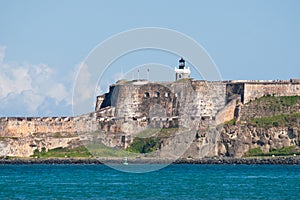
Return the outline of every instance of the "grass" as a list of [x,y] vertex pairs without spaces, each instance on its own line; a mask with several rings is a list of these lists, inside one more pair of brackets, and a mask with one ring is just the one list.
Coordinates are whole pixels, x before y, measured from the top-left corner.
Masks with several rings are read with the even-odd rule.
[[246,152],[244,156],[246,157],[261,156],[288,156],[296,154],[296,155],[300,155],[300,150],[298,146],[290,146],[286,147],[283,147],[279,149],[272,149],[267,153],[263,153],[261,149],[259,147],[251,149],[247,152]]
[[247,157],[256,156],[262,156],[263,154],[262,150],[258,147],[256,148],[249,149],[249,151],[245,153],[246,158]]
[[224,122],[224,125],[235,125],[236,124],[236,120],[235,119],[231,119],[231,120]]
[[150,137],[158,133],[161,129],[159,128],[148,128],[138,133],[137,137],[141,138],[145,138]]
[[162,141],[161,139],[156,137],[145,138],[141,138],[135,137],[137,138],[134,138],[133,142],[127,150],[127,151],[137,153],[149,153],[154,151],[160,148]]
[[18,137],[0,137],[0,141],[6,141],[8,139],[18,140],[20,138]]
[[[152,129],[146,129],[146,130],[139,133],[137,137],[135,137],[131,145],[126,150],[130,152],[139,153],[149,153],[154,152],[154,151],[159,149],[164,140],[165,139],[169,137],[178,131],[178,128],[170,128],[160,129],[154,128]],[[149,137],[144,137],[144,136],[148,136]]]
[[179,79],[174,82],[178,83],[184,83],[191,80],[191,78],[181,78],[183,79]]
[[63,132],[47,133],[48,134],[42,133],[35,133],[37,132],[33,133],[30,135],[37,137],[45,137],[46,134],[47,137],[58,138],[67,138],[76,137],[76,134],[67,133]]
[[[58,132],[55,133],[51,136],[54,138],[67,138],[72,137],[72,135],[70,134],[63,135],[62,133]],[[73,136],[74,137],[74,134]]]
[[72,158],[85,157],[90,157],[91,155],[87,149],[83,146],[79,146],[81,147],[71,148],[63,148],[61,147],[53,149],[46,151],[47,150],[43,147],[41,151],[40,151],[37,149],[35,150],[33,155],[30,157],[47,158],[57,158],[68,157]]
[[279,99],[282,105],[287,106],[291,106],[297,104],[295,103],[300,103],[300,96],[283,96],[279,97]]
[[254,126],[266,128],[277,127],[284,127],[297,126],[300,120],[300,113],[294,113],[290,114],[282,114],[268,117],[254,118],[248,120],[248,122],[249,124]]
[[99,143],[95,144],[96,143],[92,144],[88,144],[86,145],[89,151],[93,156],[98,157],[134,157],[139,155],[133,152],[129,152],[119,148],[115,148],[109,147],[103,144]]
[[248,104],[257,103],[261,104],[262,103],[269,105],[275,108],[279,108],[283,106],[285,107],[289,107],[294,105],[298,103],[300,103],[300,96],[282,96],[278,97],[270,95],[265,95],[267,96],[264,96],[247,103]]

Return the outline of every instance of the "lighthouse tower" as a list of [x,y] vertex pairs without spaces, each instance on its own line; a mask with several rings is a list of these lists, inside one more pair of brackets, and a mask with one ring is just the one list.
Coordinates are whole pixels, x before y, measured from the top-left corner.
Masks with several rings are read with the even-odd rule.
[[177,69],[175,66],[176,80],[176,81],[180,79],[190,78],[190,70],[189,66],[187,69],[185,66],[185,61],[182,57],[179,61],[179,66]]

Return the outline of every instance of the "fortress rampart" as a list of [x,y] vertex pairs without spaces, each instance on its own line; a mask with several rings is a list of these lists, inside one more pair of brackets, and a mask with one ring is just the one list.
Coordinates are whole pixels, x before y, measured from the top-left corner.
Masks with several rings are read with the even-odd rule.
[[226,84],[227,96],[226,95],[227,101],[228,101],[234,97],[235,96],[240,96],[242,102],[245,104],[254,99],[269,95],[274,96],[300,96],[300,80],[296,79],[292,79],[288,81],[286,80],[270,81],[266,80],[260,81],[229,81],[224,83]]
[[[73,117],[4,117],[0,118],[0,146],[7,150],[0,151],[0,155],[29,156],[35,149],[39,149],[44,145],[49,149],[58,147],[71,145],[73,141],[78,141],[79,137],[83,137],[82,133],[88,133],[101,130],[108,139],[103,140],[109,146],[127,147],[133,139],[135,131],[150,127],[169,128],[178,126],[189,127],[188,120],[190,118],[204,120],[208,119],[216,121],[217,125],[238,117],[239,111],[245,113],[243,106],[254,99],[269,95],[278,96],[300,96],[300,81],[293,79],[286,81],[202,81],[187,79],[174,82],[151,83],[144,80],[126,81],[119,82],[111,86],[108,93],[98,96],[95,108],[95,112]],[[54,135],[59,133],[60,138]]]
[[107,126],[103,124],[106,119],[119,117],[141,120],[155,117],[161,119],[174,117],[188,113],[191,116],[195,116],[214,117],[220,111],[224,112],[226,120],[234,117],[233,104],[232,102],[226,112],[223,107],[231,101],[239,99],[243,104],[260,97],[268,95],[281,96],[300,96],[300,81],[229,81],[219,82],[197,81],[189,81],[182,83],[167,82],[163,84],[142,82],[136,81],[136,82],[117,84],[110,87],[110,92],[97,97],[96,112],[74,117],[0,117],[0,137],[25,137],[34,133],[73,133],[98,130],[100,126],[99,123],[101,121],[102,127]]
[[87,130],[94,130],[94,131],[98,129],[98,123],[96,123],[96,113],[91,113],[89,114],[83,115],[76,117],[41,117],[43,118],[35,117],[4,117],[0,118],[0,137],[25,137],[29,136],[33,134],[46,133],[58,133],[75,134],[79,132],[83,132]]

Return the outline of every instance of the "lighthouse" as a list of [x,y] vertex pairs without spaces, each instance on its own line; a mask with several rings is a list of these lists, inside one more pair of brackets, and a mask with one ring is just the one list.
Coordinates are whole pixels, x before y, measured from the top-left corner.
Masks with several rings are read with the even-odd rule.
[[182,57],[179,61],[179,65],[177,69],[175,66],[176,81],[181,79],[190,78],[190,70],[189,66],[187,69],[185,66],[185,61]]

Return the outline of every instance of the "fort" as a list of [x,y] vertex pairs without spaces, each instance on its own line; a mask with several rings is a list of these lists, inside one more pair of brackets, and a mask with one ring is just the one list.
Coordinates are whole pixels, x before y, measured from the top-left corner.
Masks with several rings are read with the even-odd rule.
[[[185,63],[182,58],[179,62],[179,68],[175,68],[176,78],[175,82],[149,82],[145,80],[121,80],[110,86],[108,93],[97,96],[95,111],[84,115],[72,117],[0,117],[0,156],[12,156],[27,157],[33,154],[34,150],[43,148],[47,150],[62,147],[74,146],[93,140],[91,133],[98,133],[97,137],[104,144],[109,147],[125,149],[130,146],[134,139],[140,132],[150,128],[156,128],[165,129],[182,127],[189,128],[191,137],[193,141],[185,155],[195,157],[203,147],[204,141],[209,141],[212,133],[207,131],[207,127],[216,127],[231,120],[239,121],[245,119],[245,115],[258,116],[258,110],[248,110],[248,104],[264,96],[278,97],[283,96],[300,96],[300,79],[280,80],[243,80],[221,81],[194,80],[190,78],[190,69],[185,67]],[[206,156],[228,156],[239,157],[251,148],[260,146],[259,142],[247,144],[247,147],[237,148],[237,143],[217,141],[216,140]],[[292,133],[297,136],[288,138],[288,143],[285,136],[276,143],[277,147],[299,144],[298,129],[294,127]],[[187,135],[180,136],[163,142],[164,148],[176,152],[174,141],[184,141]],[[231,130],[237,135],[246,134],[252,134],[253,130],[244,131],[240,129]],[[280,130],[280,135],[291,133],[291,127],[287,127]],[[274,146],[263,145],[262,149],[267,151]],[[293,108],[295,112],[300,112],[300,106]]]

